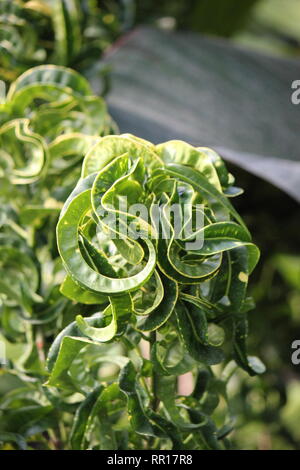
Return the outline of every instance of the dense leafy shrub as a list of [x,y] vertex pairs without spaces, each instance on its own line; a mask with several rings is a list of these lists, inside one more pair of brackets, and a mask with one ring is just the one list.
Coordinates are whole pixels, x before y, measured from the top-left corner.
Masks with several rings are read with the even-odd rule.
[[[130,135],[97,137],[101,133],[109,131],[110,122],[102,101],[91,96],[87,83],[75,73],[62,68],[41,67],[24,74],[11,88],[2,107],[4,164],[2,176],[6,189],[2,195],[6,203],[2,218],[1,243],[1,267],[3,274],[0,286],[2,306],[1,324],[8,360],[0,382],[2,419],[1,440],[24,448],[27,444],[32,448],[138,448],[220,448],[231,446],[226,436],[231,431],[234,419],[227,404],[226,384],[238,364],[252,376],[265,370],[258,359],[246,356],[247,312],[253,304],[246,294],[247,280],[260,255],[241,218],[228,199],[241,192],[218,155],[207,148],[194,148],[184,142],[172,141],[156,146]],[[193,230],[188,236],[182,231],[175,237],[175,219],[167,215],[174,202],[181,209],[188,208],[188,219]],[[192,372],[194,383],[193,390],[188,396],[178,395],[177,386],[178,376]],[[148,211],[150,218],[120,210],[119,204],[127,198],[129,205],[142,204]],[[195,239],[195,228],[204,235],[204,244],[194,251],[186,247]],[[66,198],[57,227],[57,242],[61,260],[57,254],[54,230],[61,203]],[[115,214],[116,227],[113,231],[106,217]],[[10,154],[20,148],[20,165]],[[21,206],[30,193],[33,205]],[[155,224],[154,210],[158,211],[161,227]],[[80,179],[77,170],[85,153]],[[194,226],[198,214],[204,226]],[[60,288],[63,274],[61,259],[67,274]],[[129,230],[127,236],[123,236],[124,223]],[[171,237],[162,237],[167,228]],[[49,348],[47,366],[44,358]]]
[[[247,313],[254,305],[247,293],[247,280],[260,256],[242,219],[229,201],[231,197],[241,193],[219,156],[210,149],[192,147],[184,142],[172,141],[157,146],[131,135],[107,136],[117,130],[102,99],[94,96],[87,81],[70,69],[43,65],[30,70],[13,83],[7,94],[1,83],[0,128],[0,203],[0,405],[0,441],[2,448],[59,449],[63,448],[86,449],[211,449],[256,447],[266,433],[274,440],[265,447],[297,447],[297,393],[286,365],[290,358],[289,343],[299,322],[299,258],[282,254],[284,247],[281,240],[278,255],[268,257],[252,290],[259,307],[251,322],[260,333],[251,337],[250,350],[259,351],[268,361],[269,373],[249,380],[248,375],[263,373],[264,367],[259,360],[247,354]],[[97,1],[2,1],[0,5],[0,75],[7,82],[11,82],[31,65],[49,63],[68,64],[84,71],[133,20],[133,2],[108,2],[100,11]],[[239,27],[238,23],[208,21],[208,2],[175,2],[172,8],[152,4],[148,7],[137,2],[137,22],[146,16],[150,21],[170,13],[177,21],[177,26],[227,35]],[[189,208],[188,219],[194,230],[198,214],[205,224],[198,232],[204,235],[204,246],[189,250],[185,243],[195,241],[183,231],[176,237],[176,220],[167,216],[173,204]],[[255,212],[255,238],[269,247],[268,236],[259,237],[260,227],[271,226],[270,209],[260,224],[257,203],[249,220]],[[136,206],[136,212],[124,214],[120,208],[125,199]],[[183,392],[183,379],[192,382],[190,389]],[[113,230],[107,222],[109,214],[116,223]],[[156,210],[163,225],[157,229]],[[141,205],[147,209],[149,217],[138,210]],[[170,238],[163,238],[164,230],[169,230]],[[275,329],[270,338],[270,323]],[[240,9],[249,9],[252,1]],[[125,225],[127,236],[121,236]],[[236,424],[240,431],[233,433]]]
[[[58,424],[56,417],[49,421],[48,413],[56,415],[55,407],[51,407],[41,390],[45,372],[43,345],[43,336],[50,337],[62,326],[63,319],[62,314],[67,307],[58,290],[60,266],[57,257],[55,230],[57,216],[65,199],[78,178],[83,155],[101,136],[115,127],[107,113],[105,104],[101,98],[93,96],[88,82],[77,73],[64,67],[40,66],[25,73],[10,87],[7,96],[3,96],[0,108],[0,133],[1,149],[0,182],[1,187],[0,250],[1,345],[4,344],[8,361],[0,376],[1,404],[1,431],[5,431],[4,440],[16,439],[19,446],[24,447],[23,434],[30,439],[31,434]],[[40,434],[38,446],[50,445]],[[29,412],[28,420],[18,417]],[[47,416],[45,424],[41,418],[44,412]],[[16,430],[17,438],[11,435]],[[34,427],[38,421],[40,428]]]

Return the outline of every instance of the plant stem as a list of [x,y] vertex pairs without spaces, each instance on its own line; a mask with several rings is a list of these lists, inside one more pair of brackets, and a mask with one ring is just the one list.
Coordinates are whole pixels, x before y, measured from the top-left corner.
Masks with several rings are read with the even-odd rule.
[[[152,378],[152,407],[153,411],[156,411],[158,409],[159,403],[159,399],[157,396],[157,384],[158,386],[157,379],[157,375],[155,371],[153,369]],[[154,331],[150,333],[150,342],[151,348],[155,342],[156,343],[157,338],[156,337],[156,331]]]

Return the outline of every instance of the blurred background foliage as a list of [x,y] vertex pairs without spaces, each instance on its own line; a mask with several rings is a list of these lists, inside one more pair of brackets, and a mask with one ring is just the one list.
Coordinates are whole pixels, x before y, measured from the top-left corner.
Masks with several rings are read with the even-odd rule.
[[234,434],[234,441],[238,449],[300,449],[300,436],[298,423],[300,414],[300,367],[291,363],[291,343],[300,337],[300,258],[298,229],[300,217],[300,208],[298,203],[270,184],[242,170],[232,167],[237,179],[246,191],[237,203],[238,208],[244,216],[257,244],[261,249],[262,257],[250,283],[250,291],[255,300],[256,307],[249,315],[249,349],[256,352],[266,364],[267,372],[262,376],[250,380],[240,371],[233,381],[231,392],[234,397],[232,401],[239,423]]
[[158,2],[151,0],[136,0],[136,6],[135,23],[156,23],[178,29],[231,38],[234,42],[259,49],[279,55],[297,55],[300,51],[300,32],[299,28],[300,10],[298,0],[245,0],[241,1],[235,0],[165,0]]
[[123,32],[133,24],[133,3],[129,1],[108,0],[110,1],[81,0],[0,0],[0,79],[10,82],[30,67],[47,63],[68,66],[84,72],[95,60],[99,60],[103,51]]
[[69,66],[85,73],[87,68],[102,55],[119,36],[141,24],[155,24],[162,27],[196,32],[230,38],[235,42],[280,55],[299,55],[300,34],[299,30],[300,12],[298,0],[212,0],[163,0],[159,2],[151,0],[0,0],[0,78],[9,83],[28,68],[39,64],[52,63]]
[[[154,0],[26,0],[0,0],[0,78],[9,83],[31,66],[47,63],[67,65],[84,73],[116,41],[139,24],[150,24],[165,28],[189,31],[228,38],[238,45],[244,45],[277,55],[298,57],[300,52],[300,9],[299,0],[162,0],[158,2]],[[231,169],[238,182],[245,190],[245,194],[237,203],[238,211],[243,214],[255,241],[262,250],[262,259],[249,286],[256,301],[256,308],[250,315],[249,350],[260,356],[267,366],[267,371],[262,377],[250,378],[240,371],[230,381],[230,392],[235,414],[238,418],[233,437],[234,446],[243,449],[300,449],[300,432],[298,424],[300,416],[300,366],[293,366],[291,360],[291,344],[294,339],[300,339],[300,296],[299,205],[278,189],[235,167]],[[18,407],[18,395],[14,396],[14,390],[24,389],[28,395],[25,404],[33,404],[34,397],[42,393],[34,378],[31,383],[25,382],[13,372],[9,373],[0,373],[0,395],[4,398],[9,391],[9,401]],[[45,405],[40,411],[32,425],[36,432],[51,426],[47,420],[54,419]],[[12,354],[17,356],[26,345],[15,342]],[[28,357],[33,370],[38,370],[39,364],[37,356]],[[22,448],[24,442],[6,445]],[[19,420],[26,420],[26,416],[19,415]],[[43,434],[45,441],[50,437]],[[15,323],[12,329],[19,329]],[[50,399],[55,404],[55,396]]]

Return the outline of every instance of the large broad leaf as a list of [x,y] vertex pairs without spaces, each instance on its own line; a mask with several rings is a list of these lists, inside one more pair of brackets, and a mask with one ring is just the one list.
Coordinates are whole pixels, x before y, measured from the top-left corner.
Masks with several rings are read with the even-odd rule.
[[[224,41],[208,39],[195,34],[179,33],[169,33],[143,27],[123,41],[121,46],[108,55],[106,59],[113,67],[111,92],[108,99],[111,111],[122,132],[130,132],[157,143],[169,139],[183,139],[196,146],[212,146],[226,159],[271,182],[300,201],[300,155],[299,150],[300,138],[299,129],[300,107],[291,103],[292,82],[299,77],[299,65],[298,61],[273,58],[235,47]],[[97,88],[98,84],[94,81],[93,87]]]

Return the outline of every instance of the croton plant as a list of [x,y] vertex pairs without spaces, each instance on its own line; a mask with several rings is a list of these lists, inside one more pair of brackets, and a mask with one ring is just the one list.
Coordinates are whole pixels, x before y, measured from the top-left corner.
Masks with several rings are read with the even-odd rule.
[[[182,141],[171,141],[156,145],[129,134],[111,135],[117,130],[101,98],[94,97],[86,80],[75,72],[61,67],[43,66],[32,69],[19,77],[11,86],[0,107],[1,171],[0,293],[1,311],[1,341],[5,344],[7,357],[0,374],[0,440],[6,447],[66,449],[213,449],[231,448],[229,436],[234,427],[234,418],[227,392],[227,384],[238,366],[253,375],[263,372],[265,368],[258,358],[247,355],[247,313],[254,305],[247,295],[248,278],[258,261],[259,253],[244,222],[231,203],[231,198],[241,193],[221,158],[211,149],[194,147]],[[188,373],[193,385],[188,394],[180,393],[183,375]]]

